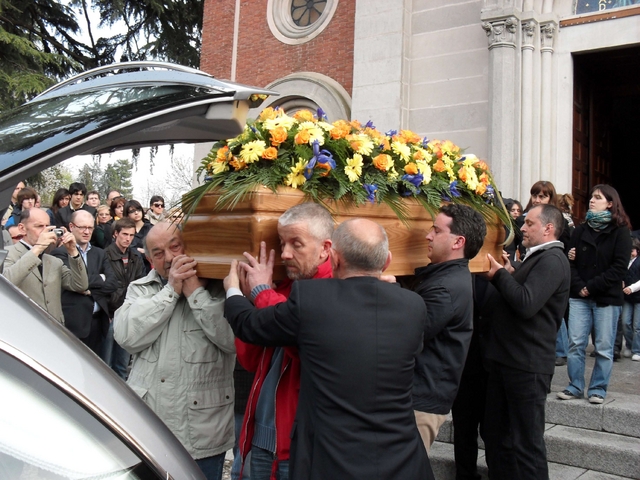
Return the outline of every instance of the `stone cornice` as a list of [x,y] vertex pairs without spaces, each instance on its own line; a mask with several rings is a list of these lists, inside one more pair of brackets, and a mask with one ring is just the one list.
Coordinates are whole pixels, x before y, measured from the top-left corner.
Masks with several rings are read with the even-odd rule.
[[485,31],[489,42],[489,49],[500,47],[516,48],[517,34],[518,18],[514,16],[503,17],[482,23],[482,27]]

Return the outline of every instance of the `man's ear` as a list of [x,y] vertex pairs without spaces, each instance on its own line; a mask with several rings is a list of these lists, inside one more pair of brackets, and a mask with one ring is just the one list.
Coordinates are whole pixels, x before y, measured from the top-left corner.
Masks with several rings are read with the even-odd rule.
[[464,248],[466,244],[466,238],[463,236],[458,236],[452,247],[453,250],[457,250],[464,249]]
[[389,266],[392,260],[392,254],[390,250],[388,253],[387,259],[381,271],[384,272]]
[[329,239],[327,239],[322,242],[321,249],[320,257],[322,260],[326,260],[329,256],[331,251],[332,251],[332,241]]
[[18,230],[20,235],[26,235],[26,228],[24,224],[22,223],[18,223]]

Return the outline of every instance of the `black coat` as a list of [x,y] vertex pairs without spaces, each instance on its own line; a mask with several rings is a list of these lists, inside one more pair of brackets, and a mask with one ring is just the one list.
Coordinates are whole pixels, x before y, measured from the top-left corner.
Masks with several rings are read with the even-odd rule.
[[[87,253],[87,271],[91,295],[62,290],[62,307],[65,320],[65,326],[75,335],[81,339],[88,337],[91,332],[91,327],[95,300],[100,307],[100,328],[105,335],[109,327],[108,304],[109,295],[117,289],[117,280],[105,253],[102,249],[93,246]],[[67,249],[63,246],[53,250],[52,255],[59,258],[69,267]],[[106,275],[104,281],[100,274]]]
[[[71,203],[65,207],[59,209],[55,214],[56,226],[60,228],[60,227],[64,227],[69,231],[69,224],[71,216],[74,212],[71,208]],[[95,208],[88,205],[85,202],[79,210],[84,210],[89,212],[95,220],[97,214],[97,210]]]
[[128,261],[126,270],[122,260],[123,255],[115,243],[111,243],[105,250],[108,259],[117,280],[117,288],[109,295],[108,306],[109,317],[113,318],[116,311],[124,302],[129,283],[146,275],[144,264],[141,256],[130,248],[127,249]]
[[[639,281],[640,281],[640,261],[637,257],[629,268],[627,275],[624,282],[625,286],[629,286]],[[635,292],[628,295],[624,295],[624,301],[630,303],[640,303],[640,291]]]
[[424,347],[416,363],[413,392],[413,402],[415,410],[431,413],[445,415],[449,412],[455,399],[473,331],[473,295],[472,278],[466,258],[426,266],[416,270],[416,284],[412,289],[423,298],[427,309],[427,321],[425,326]]
[[426,313],[423,300],[416,294],[370,277],[355,277],[344,280],[330,279],[295,281],[289,298],[285,303],[258,310],[243,296],[231,296],[225,302],[225,315],[239,339],[266,346],[298,345],[301,364],[301,380],[299,402],[291,437],[290,478],[294,480],[358,479],[432,479],[433,475],[426,452],[416,426],[411,396],[415,358],[422,349],[422,335]]
[[483,348],[486,358],[510,367],[532,373],[553,374],[555,367],[555,346],[557,334],[568,302],[570,281],[570,269],[568,260],[560,243],[556,243],[530,254],[523,263],[518,263],[515,271],[512,276],[506,269],[499,269],[491,281],[495,289],[488,290],[479,320],[488,322],[486,335],[483,336]]
[[629,228],[622,226],[616,226],[611,224],[598,233],[584,222],[576,228],[571,238],[570,248],[576,247],[576,257],[571,263],[571,298],[583,298],[578,294],[585,285],[590,293],[587,299],[593,300],[599,304],[622,306],[624,299],[622,283],[627,275],[632,243]]

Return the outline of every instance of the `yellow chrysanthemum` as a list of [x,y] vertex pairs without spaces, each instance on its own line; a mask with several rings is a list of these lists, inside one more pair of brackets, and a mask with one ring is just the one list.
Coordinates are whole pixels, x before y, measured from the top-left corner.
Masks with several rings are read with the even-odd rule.
[[473,166],[477,163],[478,163],[479,160],[475,155],[471,154],[467,154],[462,162],[463,165],[468,168],[474,168]]
[[216,161],[210,163],[209,166],[213,168],[211,168],[211,174],[216,175],[229,170],[229,167],[227,162],[222,162]]
[[328,132],[332,131],[334,128],[334,126],[328,123],[323,121],[319,121],[316,125],[320,127],[324,130]]
[[304,159],[300,158],[298,162],[295,166],[291,167],[291,173],[288,174],[284,181],[285,185],[290,186],[296,189],[301,185],[305,183],[306,179],[303,174],[304,169],[307,163]]
[[266,143],[261,140],[256,140],[251,142],[246,143],[242,148],[239,155],[242,160],[247,164],[252,163],[259,160],[261,156],[264,152],[266,148]]
[[263,121],[276,118],[277,114],[274,108],[270,107],[267,107],[260,113],[259,117],[258,117],[260,121]]
[[391,145],[392,150],[401,157],[403,161],[408,162],[411,156],[411,150],[409,146],[399,141],[394,141]]
[[272,130],[278,127],[284,127],[287,131],[291,129],[291,127],[297,123],[297,120],[283,113],[275,118],[265,120],[264,125],[267,130]]
[[345,166],[344,171],[347,176],[352,183],[358,180],[362,172],[363,163],[363,159],[361,155],[357,153],[355,153],[352,158],[347,159],[347,166]]
[[396,172],[395,167],[391,167],[388,173],[388,176],[389,180],[393,180],[397,179],[399,175],[397,171]]
[[372,152],[375,146],[373,142],[368,135],[362,134],[355,134],[353,135],[348,135],[346,138],[350,143],[353,150],[358,153],[362,155],[370,155]]
[[294,113],[293,117],[299,121],[302,122],[313,122],[314,118],[313,113],[308,110],[304,109],[298,111]]
[[427,161],[423,161],[421,160],[415,162],[418,167],[419,172],[423,175],[423,179],[422,184],[424,185],[429,184],[431,179],[432,173],[431,167],[428,165]]

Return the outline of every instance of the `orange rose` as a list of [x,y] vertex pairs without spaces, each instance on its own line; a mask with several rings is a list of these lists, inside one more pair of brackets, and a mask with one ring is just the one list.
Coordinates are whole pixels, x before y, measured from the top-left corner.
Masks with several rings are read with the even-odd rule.
[[361,130],[361,123],[357,120],[353,120],[351,123],[351,125],[354,129],[359,130]]
[[277,114],[275,110],[271,107],[268,107],[262,111],[259,116],[259,120],[262,121],[268,120],[276,118]]
[[283,143],[287,140],[288,135],[287,130],[283,127],[277,127],[270,131],[271,139],[271,144],[276,147]]
[[490,181],[489,177],[486,173],[482,173],[479,177],[480,182],[486,185],[490,183]]
[[373,165],[378,169],[382,171],[388,171],[392,164],[392,161],[390,156],[386,154],[380,154],[374,158],[373,161]]
[[460,168],[458,174],[459,178],[464,182],[466,182],[468,178],[467,172],[465,167],[464,166]]
[[326,163],[322,163],[318,162],[317,164],[316,162],[316,168],[319,168],[327,170],[319,175],[325,177],[328,175],[331,169],[331,167],[328,162]]
[[295,139],[295,143],[298,144],[305,144],[309,143],[310,138],[310,134],[308,130],[304,129],[306,130],[301,130],[296,134]]
[[440,159],[438,159],[433,168],[436,172],[441,172],[445,171],[445,166],[444,162]]
[[270,148],[265,149],[261,156],[263,159],[270,160],[274,160],[278,157],[278,152],[277,148],[273,147],[268,147]]
[[399,137],[403,143],[420,143],[421,139],[418,135],[413,132],[409,130],[401,130]]
[[334,128],[330,131],[330,135],[332,139],[337,140],[345,137],[350,134],[351,130],[351,125],[343,120],[339,120],[333,123]]
[[217,152],[216,156],[216,160],[219,162],[223,162],[228,160],[230,156],[230,154],[228,146],[222,146]]
[[298,110],[293,116],[294,118],[301,122],[308,121],[314,121],[314,118],[312,113],[308,110]]
[[416,175],[418,172],[419,171],[417,165],[414,163],[408,163],[404,168],[405,173],[409,174],[410,175]]
[[488,170],[489,168],[488,166],[484,161],[480,160],[474,165],[478,168],[479,168],[484,171]]
[[483,183],[479,183],[475,190],[476,194],[481,195],[483,195],[486,191],[486,185]]
[[228,163],[236,170],[241,170],[247,167],[247,164],[234,156],[232,160]]
[[422,152],[419,150],[418,150],[414,152],[413,157],[416,160],[424,160],[424,156]]

